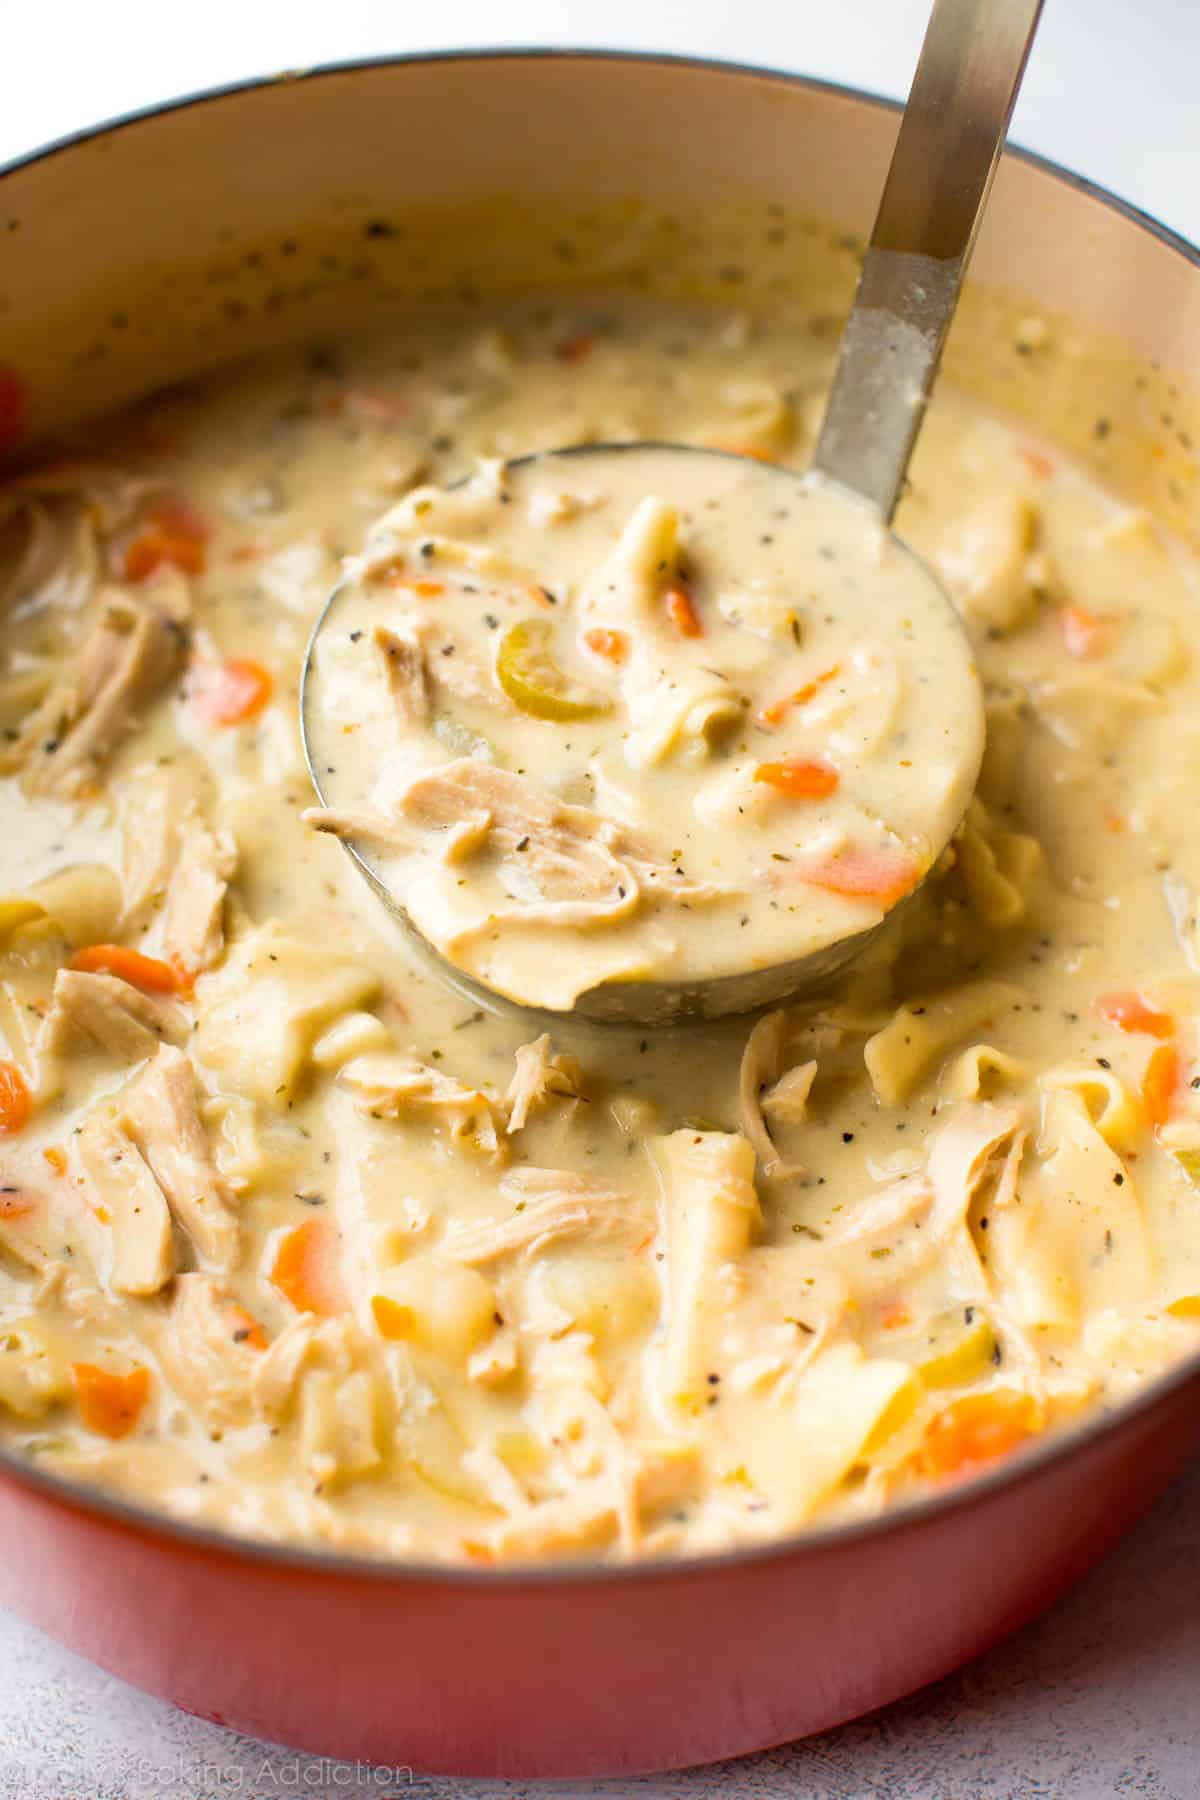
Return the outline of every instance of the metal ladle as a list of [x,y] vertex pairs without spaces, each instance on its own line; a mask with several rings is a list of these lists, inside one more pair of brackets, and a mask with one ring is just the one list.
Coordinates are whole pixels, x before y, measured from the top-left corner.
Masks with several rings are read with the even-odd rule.
[[[814,471],[869,500],[890,525],[940,361],[1042,7],[1042,0],[935,0],[852,308],[841,338],[838,363],[812,465]],[[585,1017],[623,1023],[657,1023],[685,1017],[709,1018],[750,1010],[825,984],[875,937],[879,924],[798,959],[706,980],[679,982],[614,981],[595,986],[578,996],[571,1011]],[[307,650],[300,694],[302,736],[314,787],[324,803],[310,740],[309,709],[315,689],[310,677],[316,644],[338,604],[339,586],[316,622]],[[411,927],[402,903],[352,842],[344,846],[384,902]],[[482,997],[492,997],[461,970],[442,963],[456,984]],[[674,444],[678,456],[713,456],[712,450]],[[637,445],[591,446],[588,453],[621,453]],[[797,480],[788,470],[763,469],[763,479]],[[538,461],[572,455],[566,450],[540,453]]]

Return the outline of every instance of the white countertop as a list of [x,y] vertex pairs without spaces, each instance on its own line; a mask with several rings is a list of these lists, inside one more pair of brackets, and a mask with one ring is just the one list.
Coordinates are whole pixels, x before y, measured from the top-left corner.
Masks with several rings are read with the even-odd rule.
[[[959,1674],[872,1718],[795,1747],[719,1768],[619,1786],[644,1800],[699,1800],[726,1795],[758,1800],[1095,1800],[1118,1794],[1153,1800],[1195,1800],[1200,1794],[1200,1617],[1196,1585],[1200,1468],[1194,1469],[1108,1563],[1047,1617]],[[57,136],[171,95],[285,68],[389,52],[503,43],[648,47],[792,67],[898,96],[906,90],[923,28],[926,0],[657,0],[521,0],[518,19],[483,0],[442,0],[427,11],[384,0],[212,0],[191,8],[141,0],[0,2],[0,162]],[[0,1800],[298,1800],[301,1795],[412,1795],[417,1800],[518,1800],[532,1788],[434,1779],[381,1785],[371,1774],[259,1746],[133,1693],[0,1612]],[[1013,138],[1109,186],[1193,239],[1200,239],[1200,5],[1197,0],[1050,0],[1014,124]],[[619,1790],[572,1783],[543,1792],[578,1800]]]

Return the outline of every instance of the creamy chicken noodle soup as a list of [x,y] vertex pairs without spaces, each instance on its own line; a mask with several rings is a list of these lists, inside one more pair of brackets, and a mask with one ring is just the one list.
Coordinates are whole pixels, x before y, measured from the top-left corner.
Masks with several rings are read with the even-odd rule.
[[[947,633],[940,668],[910,659],[894,609],[857,636],[782,559],[758,588],[737,586],[737,530],[630,470],[628,490],[531,468],[510,478],[522,541],[500,550],[495,462],[552,445],[664,437],[805,466],[830,370],[827,341],[792,324],[650,301],[569,300],[413,314],[392,340],[292,356],[159,397],[0,488],[0,1420],[9,1453],[185,1519],[265,1538],[375,1554],[480,1561],[689,1553],[868,1514],[967,1477],[1122,1397],[1200,1345],[1200,858],[1192,828],[1200,750],[1196,566],[1180,544],[1045,443],[948,391],[935,402],[898,524],[960,605],[985,687],[988,743],[976,797],[928,878],[828,997],[714,1024],[630,1031],[466,1000],[383,907],[313,808],[298,730],[298,678],[311,626],[346,564],[362,617],[331,650],[321,756],[329,806],[412,823],[429,920],[480,947],[481,894],[504,928],[480,955],[511,989],[559,999],[603,970],[793,945],[819,905],[832,926],[874,917],[880,868],[920,869],[911,796],[962,809],[943,732],[973,729],[943,701],[970,673]],[[620,899],[620,862],[646,897],[644,934],[585,911]],[[519,908],[576,907],[524,931]],[[731,497],[746,464],[713,458]],[[410,854],[388,829],[367,854]]]
[[373,531],[366,556],[323,623],[304,700],[315,777],[330,806],[305,818],[357,841],[419,929],[452,962],[513,1000],[563,1010],[600,982],[704,981],[788,963],[858,938],[916,886],[961,820],[978,775],[984,733],[979,685],[965,635],[936,582],[857,496],[738,457],[642,446],[489,465],[460,489],[415,488]]

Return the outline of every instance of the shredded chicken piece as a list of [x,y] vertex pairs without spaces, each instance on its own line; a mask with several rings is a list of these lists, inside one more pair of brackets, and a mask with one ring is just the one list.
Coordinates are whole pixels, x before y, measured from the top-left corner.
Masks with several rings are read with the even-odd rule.
[[174,1047],[162,1046],[151,1063],[120,1096],[122,1119],[160,1184],[173,1213],[203,1259],[223,1269],[234,1266],[238,1253],[239,1231],[229,1191],[218,1172],[201,1119],[195,1074],[189,1059]]
[[635,1555],[643,1542],[645,1517],[675,1499],[693,1485],[701,1470],[697,1447],[672,1439],[625,1443],[618,1437],[605,1464],[596,1474],[574,1482],[569,1491],[516,1509],[487,1536],[490,1546],[499,1556],[542,1555],[557,1549],[588,1547],[616,1535],[623,1555]]
[[168,885],[163,915],[162,944],[169,960],[194,974],[212,967],[220,958],[224,944],[224,909],[226,890],[236,865],[236,848],[229,833],[212,831],[197,813],[181,822],[176,864]]
[[[835,1245],[851,1244],[893,1233],[927,1212],[932,1198],[929,1182],[922,1174],[903,1177],[876,1190],[858,1197],[844,1215],[846,1221],[837,1231],[826,1232],[826,1241]],[[890,1271],[887,1279],[895,1280]]]
[[71,795],[93,778],[111,751],[137,724],[140,711],[177,671],[183,651],[188,598],[182,578],[165,574],[135,596],[119,588],[106,588],[98,595],[95,620],[71,668],[26,721],[15,742],[0,751],[0,771],[20,769],[30,795]]
[[571,1171],[527,1168],[509,1171],[500,1180],[500,1191],[516,1208],[511,1218],[461,1227],[449,1235],[444,1247],[446,1255],[471,1265],[485,1264],[516,1253],[536,1254],[552,1243],[584,1232],[596,1239],[617,1236],[639,1243],[652,1234],[653,1226],[645,1213],[620,1192]]
[[43,500],[67,500],[81,502],[98,529],[107,536],[131,522],[144,501],[162,489],[162,482],[143,475],[134,475],[119,466],[73,459],[56,460],[52,464],[24,472],[13,484],[13,493]]
[[773,1142],[763,1115],[763,1094],[781,1081],[788,1023],[786,1011],[779,1009],[761,1016],[750,1031],[742,1056],[739,1077],[739,1120],[742,1132],[753,1148],[763,1176],[770,1180],[788,1180],[803,1174],[803,1166],[784,1163]]
[[424,651],[415,638],[409,634],[378,626],[373,633],[389,690],[395,702],[401,719],[405,725],[414,726],[425,721],[429,713],[429,695],[427,666]]
[[112,1226],[112,1257],[108,1283],[116,1292],[141,1296],[157,1293],[176,1271],[176,1252],[169,1208],[161,1188],[137,1148],[106,1107],[93,1110],[84,1120],[75,1140],[84,1184],[92,1211]]
[[108,974],[61,969],[56,974],[51,1005],[42,1026],[39,1048],[48,1055],[68,1054],[74,1051],[99,1049],[124,1062],[135,1062],[153,1054],[163,1042],[178,1044],[186,1037],[187,1025],[180,1008],[168,999],[144,993],[126,981]]
[[322,1321],[316,1314],[301,1314],[291,1320],[256,1361],[250,1379],[250,1393],[256,1411],[268,1416],[277,1417],[283,1414],[292,1396],[300,1373],[313,1350],[315,1338],[327,1325],[340,1325],[340,1320]]
[[512,1134],[523,1129],[531,1113],[555,1098],[574,1100],[580,1099],[582,1074],[578,1060],[569,1054],[553,1054],[549,1034],[545,1033],[533,1041],[518,1048],[515,1054],[515,1070],[505,1096],[508,1112],[507,1134]]
[[18,599],[25,609],[78,608],[87,602],[99,576],[100,564],[95,525],[77,496],[38,497],[10,486],[0,497],[0,616]]
[[502,1149],[499,1133],[502,1109],[499,1100],[481,1089],[468,1088],[450,1076],[399,1052],[380,1052],[354,1057],[339,1070],[336,1082],[350,1093],[359,1111],[372,1116],[396,1118],[407,1112],[429,1111],[442,1119],[452,1140],[466,1139],[491,1155],[499,1155]]
[[237,849],[230,834],[209,828],[197,802],[197,777],[189,768],[177,766],[152,771],[128,790],[122,821],[122,879],[125,931],[150,927],[160,918],[159,933],[163,955],[193,974],[215,966],[224,948],[224,906],[227,887],[236,866]]
[[788,1068],[761,1098],[761,1110],[766,1117],[781,1124],[792,1125],[803,1123],[807,1118],[810,1092],[818,1070],[816,1059]]
[[250,1411],[250,1386],[264,1355],[261,1331],[221,1280],[208,1273],[186,1272],[177,1276],[160,1341],[160,1353],[172,1383],[210,1425],[223,1426],[241,1422]]
[[377,1373],[370,1363],[372,1345],[363,1331],[350,1316],[317,1320],[309,1314],[292,1322],[257,1360],[249,1380],[249,1396],[256,1411],[269,1418],[282,1419],[293,1408],[299,1419],[301,1452],[307,1471],[319,1488],[350,1480],[377,1467],[383,1459],[377,1439],[381,1387]]
[[444,860],[458,863],[486,852],[495,857],[497,878],[516,904],[509,910],[490,910],[485,924],[464,926],[451,940],[455,945],[508,919],[531,925],[580,927],[614,923],[630,916],[639,904],[643,888],[681,902],[714,898],[722,891],[711,884],[696,883],[627,842],[618,828],[592,809],[560,801],[541,784],[468,756],[417,776],[404,791],[396,816],[360,809],[307,808],[303,822],[342,837],[362,837],[390,848],[412,850],[421,831],[440,839]]

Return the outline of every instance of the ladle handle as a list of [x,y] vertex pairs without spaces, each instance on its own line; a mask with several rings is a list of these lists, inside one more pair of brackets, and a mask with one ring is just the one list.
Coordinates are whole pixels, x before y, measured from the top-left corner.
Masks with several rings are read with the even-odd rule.
[[1019,89],[1043,0],[935,0],[854,301],[842,338],[838,365],[814,459],[814,468],[872,500],[889,522],[897,503]]

